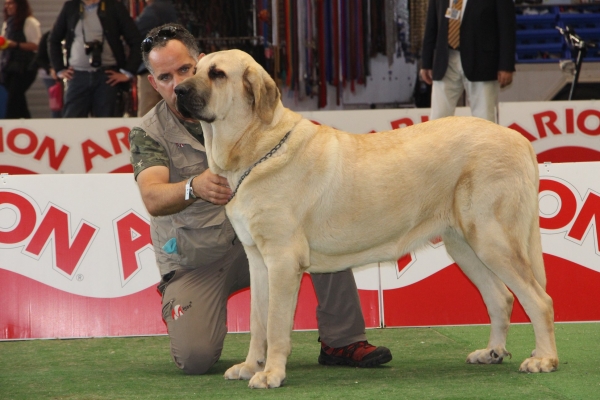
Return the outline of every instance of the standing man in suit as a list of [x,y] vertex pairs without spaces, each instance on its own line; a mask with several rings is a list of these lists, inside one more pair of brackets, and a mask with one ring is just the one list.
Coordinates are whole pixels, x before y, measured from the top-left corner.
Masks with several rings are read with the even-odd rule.
[[473,116],[496,122],[496,108],[499,90],[512,82],[515,60],[516,17],[513,0],[430,0],[427,16],[422,51],[422,68],[419,73],[424,82],[432,84],[431,119],[454,115],[457,102],[465,89]]

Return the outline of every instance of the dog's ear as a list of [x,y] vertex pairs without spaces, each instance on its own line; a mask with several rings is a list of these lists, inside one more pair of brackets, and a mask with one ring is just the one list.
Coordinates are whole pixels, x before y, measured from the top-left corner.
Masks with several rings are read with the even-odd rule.
[[254,110],[262,121],[269,125],[273,119],[274,111],[280,99],[280,93],[278,88],[273,79],[261,68],[252,65],[247,67],[244,73],[244,87],[250,99],[253,103]]

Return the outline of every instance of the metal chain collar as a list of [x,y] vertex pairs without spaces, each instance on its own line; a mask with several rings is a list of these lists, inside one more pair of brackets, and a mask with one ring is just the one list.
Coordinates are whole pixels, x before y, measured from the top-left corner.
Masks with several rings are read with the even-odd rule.
[[252,165],[240,178],[238,182],[237,186],[229,200],[230,202],[234,198],[242,182],[250,173],[252,169],[262,162],[269,158],[280,148],[290,135],[291,131],[289,131],[273,149],[272,149],[264,156]]

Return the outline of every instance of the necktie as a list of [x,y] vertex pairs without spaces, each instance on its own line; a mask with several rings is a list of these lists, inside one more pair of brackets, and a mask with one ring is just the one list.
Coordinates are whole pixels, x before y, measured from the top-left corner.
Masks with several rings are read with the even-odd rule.
[[[461,18],[454,19],[450,18],[449,22],[448,31],[448,43],[451,48],[456,49],[459,47],[460,41],[460,30]],[[452,8],[457,10],[461,13],[462,7],[462,0],[454,0],[452,6]]]

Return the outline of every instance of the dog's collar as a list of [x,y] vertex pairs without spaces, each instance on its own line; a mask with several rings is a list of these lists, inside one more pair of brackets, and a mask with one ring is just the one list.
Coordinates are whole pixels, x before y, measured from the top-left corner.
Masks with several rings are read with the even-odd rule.
[[252,169],[262,162],[266,160],[272,156],[283,144],[289,136],[291,132],[291,129],[272,150],[271,149],[268,153],[255,163],[241,176],[235,189],[232,195],[229,200],[230,202],[234,198],[240,186],[243,181],[250,173]]

